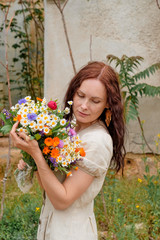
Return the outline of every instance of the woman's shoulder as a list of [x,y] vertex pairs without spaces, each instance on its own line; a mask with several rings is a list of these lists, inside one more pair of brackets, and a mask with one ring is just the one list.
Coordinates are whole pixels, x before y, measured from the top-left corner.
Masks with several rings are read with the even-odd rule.
[[96,123],[85,129],[79,134],[81,140],[87,142],[89,141],[91,144],[102,145],[102,144],[105,145],[105,144],[113,146],[112,145],[112,139],[108,131],[103,122],[99,121],[96,122]]

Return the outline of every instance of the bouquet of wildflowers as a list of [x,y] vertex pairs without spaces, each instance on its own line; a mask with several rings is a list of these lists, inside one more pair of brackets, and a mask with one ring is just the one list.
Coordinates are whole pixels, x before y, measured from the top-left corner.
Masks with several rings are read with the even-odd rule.
[[[3,120],[3,125],[0,130],[4,134],[9,133],[15,121],[19,120],[19,125],[17,129],[18,132],[23,132],[29,135],[30,139],[36,139],[42,152],[45,159],[50,168],[55,171],[59,170],[60,171],[68,176],[72,175],[71,174],[71,169],[73,168],[77,169],[76,164],[75,166],[76,161],[81,160],[85,153],[81,146],[81,142],[78,136],[74,130],[74,126],[73,122],[69,122],[63,117],[70,112],[70,107],[73,102],[71,101],[68,102],[68,107],[61,111],[57,102],[58,101],[51,101],[47,103],[45,98],[42,99],[38,98],[36,103],[30,96],[20,99],[16,105],[11,107],[12,108],[8,111],[4,109],[0,114],[0,118]],[[30,155],[23,151],[22,152],[23,159],[27,164],[25,170],[16,170],[15,175],[18,185],[24,193],[30,189],[33,176],[33,172],[37,170],[37,167],[34,161]]]

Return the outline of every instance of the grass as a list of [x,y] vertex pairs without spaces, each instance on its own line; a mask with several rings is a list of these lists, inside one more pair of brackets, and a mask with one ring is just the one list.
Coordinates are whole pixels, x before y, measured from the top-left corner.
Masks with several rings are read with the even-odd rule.
[[[95,212],[99,233],[99,240],[107,240],[111,239],[124,240],[132,240],[136,239],[147,240],[160,240],[160,173],[157,169],[157,175],[151,177],[147,166],[143,179],[135,177],[130,178],[115,177],[112,171],[108,172],[105,181],[103,189],[104,196],[107,213],[105,217],[101,193],[95,198]],[[7,185],[3,219],[0,222],[0,240],[36,240],[36,235],[40,210],[42,203],[42,193],[35,177],[34,184],[30,192],[26,194],[22,194],[18,188],[13,175],[13,170],[16,166],[12,166],[12,170],[7,181]],[[0,186],[0,194],[2,194],[2,183]]]

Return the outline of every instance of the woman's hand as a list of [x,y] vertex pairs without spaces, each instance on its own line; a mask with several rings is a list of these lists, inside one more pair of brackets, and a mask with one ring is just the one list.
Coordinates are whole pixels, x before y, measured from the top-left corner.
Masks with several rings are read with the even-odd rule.
[[18,126],[19,122],[16,122],[13,126],[11,131],[10,134],[15,147],[16,147],[26,152],[32,156],[32,158],[34,154],[38,151],[40,151],[40,149],[38,145],[38,142],[35,140],[31,140],[29,136],[22,132],[16,132],[16,130]]
[[18,165],[17,165],[19,170],[24,170],[24,169],[26,166],[27,165],[26,162],[25,163],[22,159],[20,160],[19,161]]

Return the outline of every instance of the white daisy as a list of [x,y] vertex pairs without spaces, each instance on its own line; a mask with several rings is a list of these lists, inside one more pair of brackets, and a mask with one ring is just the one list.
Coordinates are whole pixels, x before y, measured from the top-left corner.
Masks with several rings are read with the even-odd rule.
[[66,167],[68,165],[67,161],[63,161],[62,164],[63,167]]
[[41,106],[40,109],[41,112],[46,111],[46,107],[45,106]]
[[27,96],[24,98],[28,101],[30,101],[31,97],[32,96]]
[[70,105],[74,104],[73,103],[73,101],[68,101],[67,103]]
[[50,122],[50,126],[54,128],[57,124],[57,122],[53,120],[53,121]]
[[48,127],[44,127],[44,133],[48,134],[50,130]]
[[31,128],[35,128],[36,123],[33,121],[32,120],[29,124],[30,129]]
[[70,108],[66,107],[64,110],[64,112],[65,114],[69,114],[70,112]]
[[26,127],[29,123],[30,122],[26,119],[21,119],[20,121],[21,125]]
[[65,119],[61,119],[60,121],[60,125],[63,126],[66,124],[66,120]]

